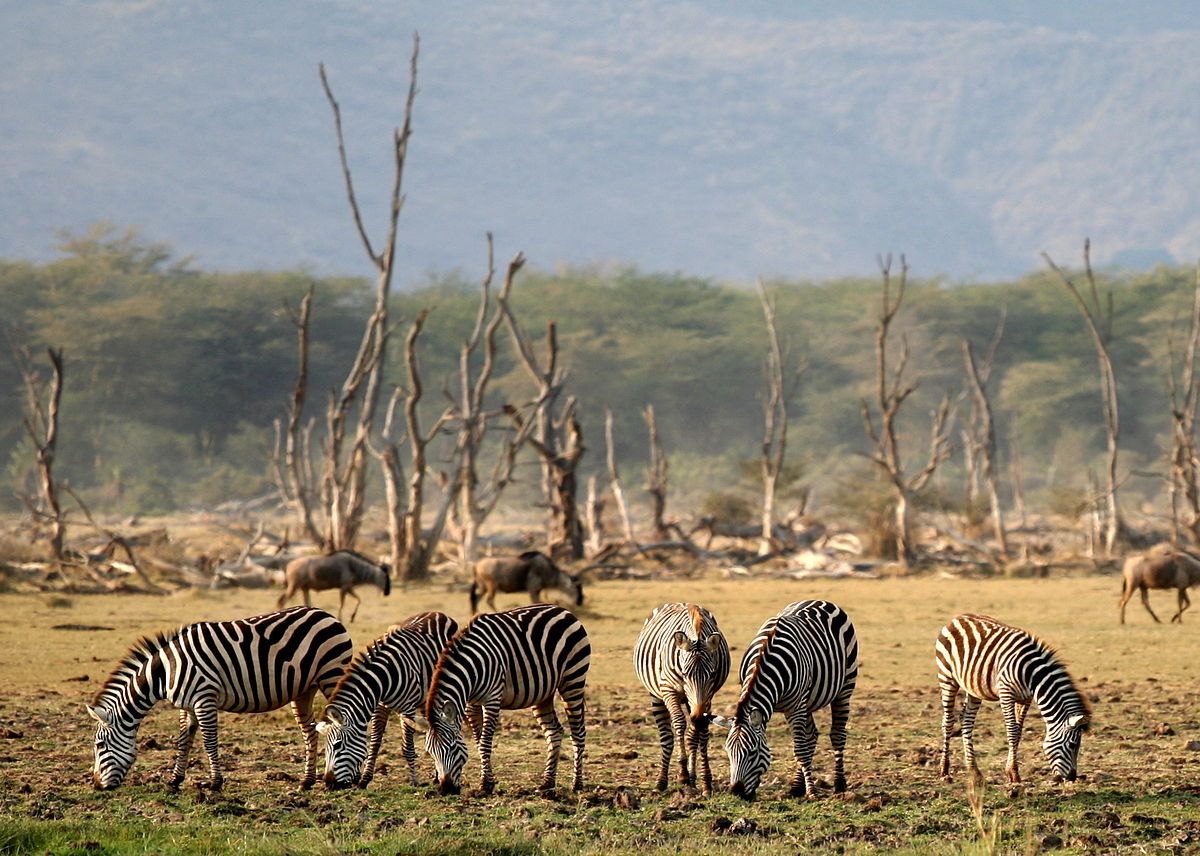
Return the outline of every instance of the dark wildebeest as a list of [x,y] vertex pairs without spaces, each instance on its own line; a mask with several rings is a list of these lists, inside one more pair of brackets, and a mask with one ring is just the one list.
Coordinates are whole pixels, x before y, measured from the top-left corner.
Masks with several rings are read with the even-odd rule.
[[493,557],[480,560],[475,564],[473,581],[470,590],[470,603],[472,614],[477,613],[477,605],[481,592],[486,598],[489,609],[496,611],[494,599],[497,592],[509,593],[528,591],[533,603],[540,602],[542,589],[557,588],[573,599],[575,607],[582,605],[584,598],[582,585],[578,576],[573,576],[562,570],[546,555],[539,551],[527,551],[516,557]]
[[376,564],[352,550],[339,550],[327,555],[294,559],[288,563],[285,571],[286,589],[276,605],[280,608],[300,589],[303,593],[305,604],[311,606],[310,592],[333,589],[340,589],[338,617],[340,621],[347,593],[357,600],[349,621],[354,622],[361,599],[352,589],[359,584],[376,584],[386,597],[391,590],[390,567],[387,563]]
[[1149,605],[1148,589],[1177,589],[1178,610],[1172,618],[1172,622],[1182,622],[1182,614],[1191,604],[1186,590],[1191,586],[1200,584],[1200,560],[1184,551],[1156,548],[1144,554],[1136,554],[1127,558],[1123,566],[1123,592],[1119,603],[1120,623],[1125,624],[1125,607],[1135,590],[1140,590],[1142,603],[1155,622],[1162,623]]

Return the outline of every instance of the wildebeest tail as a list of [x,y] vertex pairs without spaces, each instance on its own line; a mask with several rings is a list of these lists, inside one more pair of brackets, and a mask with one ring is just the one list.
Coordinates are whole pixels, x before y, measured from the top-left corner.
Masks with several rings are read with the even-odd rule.
[[476,612],[476,608],[479,596],[478,584],[477,581],[473,580],[469,591],[470,603],[470,608],[473,615]]

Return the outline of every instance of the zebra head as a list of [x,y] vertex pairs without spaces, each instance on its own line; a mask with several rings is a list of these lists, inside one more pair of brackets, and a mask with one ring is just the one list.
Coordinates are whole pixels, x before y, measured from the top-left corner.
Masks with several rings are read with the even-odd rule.
[[690,707],[689,716],[694,722],[704,716],[710,703],[717,664],[717,655],[724,643],[721,633],[713,633],[700,639],[692,639],[682,631],[676,631],[673,636],[674,642],[679,651],[678,665],[683,676],[684,691]]
[[768,768],[771,760],[771,752],[767,741],[766,726],[769,717],[760,708],[740,708],[733,719],[716,716],[712,721],[716,724],[729,729],[725,745],[730,764],[730,792],[746,800],[753,800],[763,775]]
[[122,783],[136,756],[136,728],[124,725],[113,713],[104,709],[86,705],[88,713],[97,723],[94,744],[94,764],[92,770],[93,785],[98,790],[114,789]]
[[1053,777],[1056,781],[1075,781],[1077,774],[1077,761],[1082,735],[1090,727],[1090,717],[1086,714],[1076,714],[1063,719],[1046,722],[1046,735],[1042,745],[1051,769]]
[[458,795],[461,790],[461,775],[468,756],[467,745],[462,735],[462,711],[451,701],[446,701],[440,706],[430,710],[431,715],[428,721],[415,716],[408,720],[416,729],[426,731],[425,749],[434,761],[439,788],[439,795]]
[[367,753],[366,730],[362,723],[347,722],[335,712],[327,709],[323,719],[315,725],[319,733],[324,736],[326,744],[326,764],[324,781],[327,788],[333,790],[346,788],[359,783],[361,772]]

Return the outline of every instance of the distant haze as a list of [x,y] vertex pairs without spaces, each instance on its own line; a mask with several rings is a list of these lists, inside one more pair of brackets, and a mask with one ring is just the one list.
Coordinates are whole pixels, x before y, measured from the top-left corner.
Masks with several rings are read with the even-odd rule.
[[323,60],[342,107],[351,162],[373,238],[384,228],[391,131],[402,119],[412,32],[422,34],[419,86],[401,232],[401,283],[412,283],[431,271],[482,271],[485,231],[494,231],[502,257],[521,249],[539,266],[615,261],[737,281],[763,276],[824,277],[872,272],[877,252],[906,252],[915,274],[975,278],[1008,277],[1039,266],[1039,250],[1075,264],[1085,235],[1099,263],[1193,262],[1200,254],[1200,11],[1180,3],[874,2],[839,4],[840,18],[819,2],[645,2],[298,0],[259,3],[240,0],[41,0],[0,7],[0,49],[7,60],[0,82],[0,258],[42,261],[53,255],[55,229],[83,230],[96,219],[135,225],[210,269],[309,267],[321,275],[370,272],[347,209],[330,117],[315,69]]

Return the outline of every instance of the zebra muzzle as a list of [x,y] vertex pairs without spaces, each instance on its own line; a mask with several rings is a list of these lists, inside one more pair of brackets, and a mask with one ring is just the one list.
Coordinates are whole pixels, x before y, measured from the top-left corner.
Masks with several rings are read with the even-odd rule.
[[339,780],[333,772],[327,772],[324,777],[324,783],[327,790],[339,790],[349,788],[352,783]]

